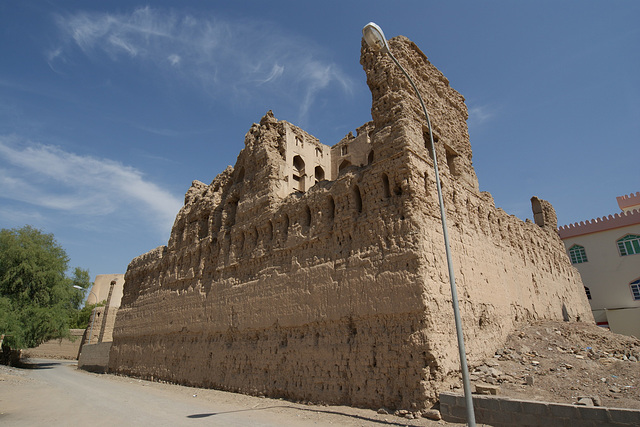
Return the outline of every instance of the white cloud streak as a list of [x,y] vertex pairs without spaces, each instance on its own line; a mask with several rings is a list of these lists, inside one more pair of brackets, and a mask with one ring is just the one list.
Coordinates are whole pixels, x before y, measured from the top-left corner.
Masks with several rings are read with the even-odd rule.
[[130,60],[157,67],[162,72],[178,72],[185,81],[196,82],[216,98],[229,98],[229,93],[255,95],[257,90],[268,90],[272,93],[285,93],[299,104],[299,120],[305,120],[317,94],[334,84],[345,93],[351,93],[352,82],[334,63],[320,59],[322,49],[310,42],[285,34],[276,27],[264,22],[228,21],[210,16],[193,16],[145,7],[126,14],[91,13],[83,12],[55,18],[64,40],[48,54],[51,67],[53,62],[73,63],[66,58],[73,55],[75,49],[79,49],[87,56],[99,61],[102,54],[113,61]]
[[146,180],[140,171],[112,160],[79,155],[65,151],[55,146],[25,142],[14,136],[0,136],[0,198],[9,199],[70,214],[96,216],[110,215],[117,211],[143,218],[150,218],[164,234],[172,225],[175,217],[182,204],[181,200],[155,184]]
[[495,115],[494,109],[492,107],[486,106],[474,106],[469,109],[469,118],[468,122],[469,126],[480,125],[485,123],[491,120]]

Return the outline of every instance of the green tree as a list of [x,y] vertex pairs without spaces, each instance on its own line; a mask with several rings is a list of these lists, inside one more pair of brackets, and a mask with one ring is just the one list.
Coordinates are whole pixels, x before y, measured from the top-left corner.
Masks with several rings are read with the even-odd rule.
[[106,299],[98,303],[86,305],[81,309],[75,312],[70,319],[69,328],[74,329],[86,329],[89,325],[91,320],[91,316],[94,308],[101,307],[106,305]]
[[[81,304],[85,289],[90,285],[88,271],[76,267],[71,278],[66,275],[69,259],[63,248],[58,244],[53,236],[27,225],[18,229],[0,229],[0,334],[6,334],[5,344],[15,348],[34,347],[49,339],[67,336],[71,317],[77,312]],[[74,284],[82,289],[75,289]]]

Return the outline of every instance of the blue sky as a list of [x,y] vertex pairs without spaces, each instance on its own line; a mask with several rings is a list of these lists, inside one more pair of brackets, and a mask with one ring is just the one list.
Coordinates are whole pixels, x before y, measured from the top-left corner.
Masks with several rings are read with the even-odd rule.
[[553,203],[561,225],[618,212],[615,196],[640,191],[640,24],[640,2],[630,1],[329,1],[317,2],[251,1],[229,2],[148,2],[124,1],[0,2],[0,229],[29,224],[53,234],[71,257],[71,265],[90,269],[90,274],[124,273],[130,259],[167,242],[172,224],[193,179],[208,183],[229,164],[234,164],[249,127],[271,109],[276,117],[297,124],[330,146],[352,130],[370,120],[370,95],[359,60],[361,29],[369,20],[380,24],[388,38],[401,34],[414,41],[466,99],[474,164],[482,190],[491,192],[498,207],[523,219],[531,217],[529,197],[536,195]]

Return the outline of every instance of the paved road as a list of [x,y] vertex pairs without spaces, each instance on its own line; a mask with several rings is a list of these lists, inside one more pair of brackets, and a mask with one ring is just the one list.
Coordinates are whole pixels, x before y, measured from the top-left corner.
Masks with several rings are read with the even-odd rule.
[[93,374],[76,369],[76,362],[34,359],[34,369],[16,369],[3,367],[0,371],[0,426],[183,426],[298,426],[303,425],[326,426],[398,426],[405,425],[426,426],[446,424],[423,419],[410,421],[391,416],[379,415],[372,411],[341,407],[305,406],[279,400],[258,398],[211,390],[207,390],[148,382],[130,378]]

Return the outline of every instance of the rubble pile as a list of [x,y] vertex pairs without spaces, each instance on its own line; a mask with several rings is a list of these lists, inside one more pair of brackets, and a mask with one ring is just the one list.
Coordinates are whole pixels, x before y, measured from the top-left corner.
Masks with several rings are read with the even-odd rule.
[[637,338],[615,334],[605,329],[585,323],[543,322],[527,326],[510,335],[504,347],[496,351],[493,357],[470,369],[470,378],[478,394],[495,394],[513,398],[599,406],[640,409],[640,342]]

